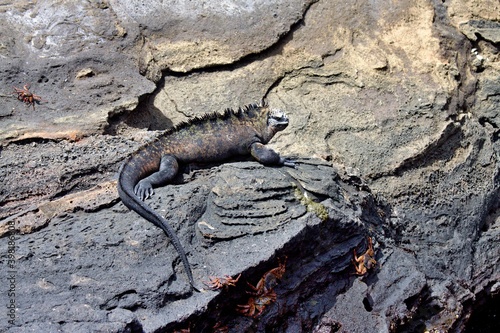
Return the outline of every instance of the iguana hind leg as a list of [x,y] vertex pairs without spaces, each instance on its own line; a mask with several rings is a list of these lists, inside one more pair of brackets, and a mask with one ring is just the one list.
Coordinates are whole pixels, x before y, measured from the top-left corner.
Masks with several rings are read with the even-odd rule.
[[134,189],[135,194],[142,200],[144,200],[152,196],[154,192],[153,186],[158,186],[166,183],[173,179],[177,174],[179,169],[179,165],[177,159],[172,155],[164,155],[161,159],[160,166],[158,171],[141,180],[137,184]]

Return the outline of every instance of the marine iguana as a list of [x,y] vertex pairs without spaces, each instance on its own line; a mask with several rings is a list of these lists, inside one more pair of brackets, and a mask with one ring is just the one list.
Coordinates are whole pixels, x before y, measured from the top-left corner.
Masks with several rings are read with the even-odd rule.
[[288,118],[283,111],[269,108],[263,101],[260,105],[252,104],[238,110],[226,109],[223,114],[209,114],[178,125],[172,129],[165,132],[152,142],[141,147],[124,162],[119,171],[118,188],[119,195],[123,203],[130,209],[135,211],[141,216],[164,230],[178,253],[186,271],[191,287],[199,292],[195,286],[190,266],[185,252],[174,230],[164,218],[142,201],[153,195],[153,187],[164,185],[173,179],[179,171],[179,164],[222,162],[232,157],[247,155],[252,155],[256,160],[265,165],[277,165],[294,166],[294,163],[282,158],[279,154],[265,146],[277,132],[285,129],[288,125]]

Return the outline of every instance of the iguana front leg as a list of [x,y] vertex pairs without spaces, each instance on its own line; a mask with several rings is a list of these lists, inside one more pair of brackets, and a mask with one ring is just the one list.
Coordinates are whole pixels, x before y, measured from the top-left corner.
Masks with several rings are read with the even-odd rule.
[[283,165],[291,167],[295,167],[295,163],[281,157],[278,153],[271,149],[266,147],[265,145],[259,142],[251,144],[250,150],[251,154],[256,160],[265,165]]
[[173,179],[177,174],[179,169],[179,165],[177,159],[172,155],[165,155],[161,158],[159,170],[138,182],[134,189],[134,193],[142,200],[144,200],[152,196],[154,192],[153,186],[158,186],[166,183]]

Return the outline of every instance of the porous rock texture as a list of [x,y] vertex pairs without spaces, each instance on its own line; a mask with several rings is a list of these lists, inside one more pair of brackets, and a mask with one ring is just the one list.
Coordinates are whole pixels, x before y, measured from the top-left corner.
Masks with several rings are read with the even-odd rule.
[[[0,141],[0,254],[3,273],[1,332],[170,332],[188,329],[192,332],[471,332],[470,317],[478,307],[498,303],[500,288],[500,188],[499,163],[500,91],[499,76],[500,6],[497,0],[449,0],[353,1],[321,0],[123,1],[4,1],[0,7]],[[275,137],[269,146],[297,161],[297,168],[270,168],[251,161],[234,161],[224,165],[187,167],[172,185],[160,188],[148,203],[173,224],[193,266],[195,281],[205,291],[191,293],[179,257],[163,232],[122,205],[116,191],[116,174],[122,159],[162,130],[201,115],[255,102],[265,98],[272,106],[287,111],[291,125]],[[280,264],[286,267],[282,280],[272,284],[277,297],[255,319],[241,314],[256,296],[248,293],[261,277]],[[373,240],[377,264],[364,275],[354,274],[353,249],[360,255],[367,250],[369,236]],[[240,275],[237,285],[211,291],[204,283],[210,276]],[[43,99],[33,107],[25,105],[11,92],[26,85]],[[16,308],[13,315],[4,309],[13,302]]]

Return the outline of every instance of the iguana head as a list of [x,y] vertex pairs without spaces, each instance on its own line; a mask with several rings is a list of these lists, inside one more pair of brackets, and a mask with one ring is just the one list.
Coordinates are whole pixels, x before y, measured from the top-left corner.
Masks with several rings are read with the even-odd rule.
[[267,111],[267,118],[266,122],[261,124],[265,127],[259,129],[261,134],[260,138],[263,144],[267,144],[277,132],[284,130],[288,126],[289,120],[286,114],[282,110],[276,109],[268,109],[266,105],[263,109]]
[[271,109],[268,114],[267,123],[268,127],[275,133],[283,130],[288,126],[289,122],[289,120],[286,114],[282,110],[278,109]]

